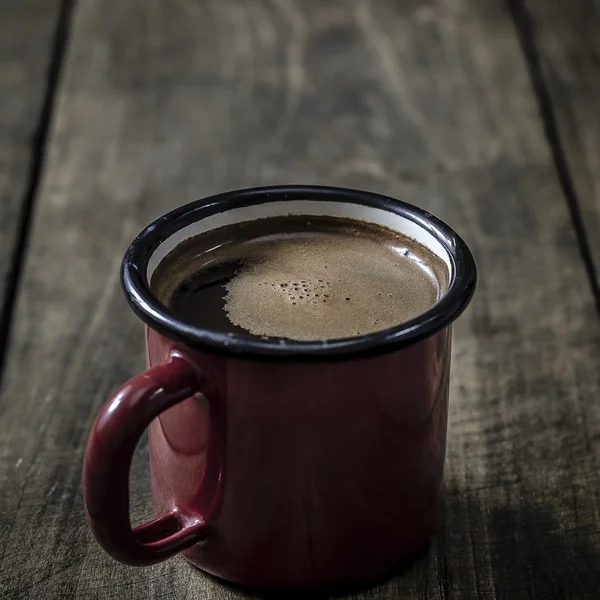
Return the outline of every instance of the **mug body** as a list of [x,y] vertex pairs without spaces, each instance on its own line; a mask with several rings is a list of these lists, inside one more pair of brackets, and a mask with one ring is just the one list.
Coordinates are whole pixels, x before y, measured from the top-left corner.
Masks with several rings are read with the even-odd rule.
[[[336,587],[375,579],[392,571],[408,557],[424,548],[434,528],[442,477],[446,441],[451,333],[448,327],[406,348],[383,355],[332,363],[312,362],[259,362],[192,351],[188,354],[201,371],[210,374],[210,403],[202,396],[192,397],[162,413],[149,428],[153,500],[157,514],[163,514],[178,506],[190,513],[206,511],[212,532],[206,540],[184,551],[188,560],[209,573],[236,583],[262,587]],[[148,361],[150,366],[166,361],[175,342],[147,328]],[[203,487],[218,491],[210,506],[203,505]]]

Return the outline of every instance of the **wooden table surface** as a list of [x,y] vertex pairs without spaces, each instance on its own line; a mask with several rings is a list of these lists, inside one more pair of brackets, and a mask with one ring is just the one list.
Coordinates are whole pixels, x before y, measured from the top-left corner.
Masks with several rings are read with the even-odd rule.
[[[475,299],[455,329],[448,457],[440,529],[427,554],[389,581],[352,596],[361,599],[426,598],[600,598],[600,288],[600,4],[594,0],[148,0],[23,0],[0,2],[0,350],[2,381],[0,400],[0,598],[69,598],[233,599],[253,596],[210,579],[178,558],[144,569],[121,566],[95,544],[84,518],[80,480],[83,449],[94,416],[109,392],[143,367],[142,326],[125,304],[118,282],[119,261],[128,243],[146,223],[177,205],[217,191],[258,184],[319,183],[364,188],[404,198],[441,216],[464,235],[479,260],[480,284]],[[146,448],[141,444],[132,471],[133,514],[136,522],[151,515]]]

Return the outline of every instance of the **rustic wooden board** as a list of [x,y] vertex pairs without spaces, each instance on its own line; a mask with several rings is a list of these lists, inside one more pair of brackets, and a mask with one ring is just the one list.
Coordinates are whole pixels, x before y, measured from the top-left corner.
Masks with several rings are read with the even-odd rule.
[[59,17],[60,0],[21,0],[17,2],[0,2],[0,357],[7,329],[3,310],[12,303],[11,293],[21,252],[20,243],[24,233],[24,222],[30,208],[31,190],[38,173],[37,165],[40,156],[39,147],[43,140],[46,127],[47,100],[50,94],[48,77],[53,53],[53,38]]
[[600,3],[596,0],[576,0],[567,3],[538,0],[526,0],[524,16],[529,22],[534,50],[537,54],[540,74],[548,94],[548,101],[545,110],[547,117],[554,121],[557,134],[557,146],[564,156],[566,169],[581,215],[581,225],[585,232],[596,276],[600,273],[600,38]]
[[[18,308],[0,407],[0,596],[10,598],[243,598],[246,594],[216,582],[177,559],[143,570],[113,563],[94,542],[85,523],[80,488],[81,461],[87,433],[98,408],[113,388],[142,367],[142,327],[126,307],[118,286],[118,264],[127,243],[145,223],[177,204],[224,188],[280,182],[318,182],[362,187],[405,197],[439,214],[462,232],[477,254],[481,275],[478,293],[469,312],[456,325],[446,495],[440,531],[427,554],[391,580],[353,598],[407,598],[596,598],[600,583],[599,553],[600,417],[598,365],[600,328],[571,221],[543,131],[538,108],[513,22],[501,4],[492,0],[393,1],[249,1],[135,0],[107,5],[99,0],[80,0],[76,11],[72,39]],[[143,447],[133,470],[134,515],[137,521],[149,515],[147,470]]]

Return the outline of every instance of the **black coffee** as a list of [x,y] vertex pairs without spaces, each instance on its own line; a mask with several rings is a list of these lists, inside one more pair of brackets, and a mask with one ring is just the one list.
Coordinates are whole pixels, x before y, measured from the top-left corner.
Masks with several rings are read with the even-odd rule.
[[436,302],[447,286],[447,268],[439,257],[416,241],[379,225],[337,217],[287,216],[268,218],[225,226],[196,236],[181,243],[162,260],[152,276],[151,286],[158,299],[183,321],[209,330],[300,340],[313,340],[352,337],[398,325],[423,313]]

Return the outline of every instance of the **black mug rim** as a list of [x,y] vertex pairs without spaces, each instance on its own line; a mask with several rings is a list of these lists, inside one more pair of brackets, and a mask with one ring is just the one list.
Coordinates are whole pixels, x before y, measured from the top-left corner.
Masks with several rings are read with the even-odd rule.
[[[477,271],[473,255],[464,241],[453,229],[429,212],[400,200],[371,192],[352,189],[323,186],[287,185],[239,189],[218,194],[183,205],[160,217],[144,229],[132,242],[123,259],[121,269],[121,283],[128,302],[136,314],[150,327],[165,336],[197,350],[253,359],[338,360],[382,354],[401,349],[432,335],[450,325],[459,317],[470,301],[476,287]],[[183,227],[218,213],[245,206],[270,202],[295,200],[319,200],[358,204],[392,212],[416,223],[434,237],[447,251],[451,261],[453,274],[449,287],[444,296],[426,312],[411,320],[384,330],[355,337],[309,342],[253,337],[207,330],[182,322],[152,295],[147,277],[147,267],[151,256],[159,245]]]

